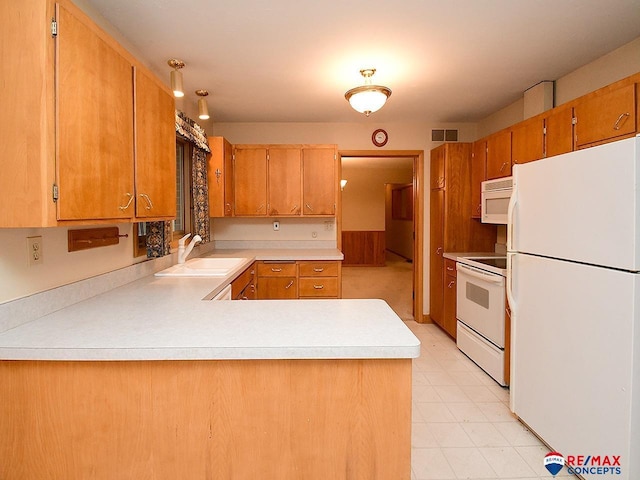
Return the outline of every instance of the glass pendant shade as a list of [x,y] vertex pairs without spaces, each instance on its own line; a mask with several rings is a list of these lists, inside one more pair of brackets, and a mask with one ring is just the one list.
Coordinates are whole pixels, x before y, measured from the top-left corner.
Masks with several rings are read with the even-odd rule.
[[208,109],[208,105],[206,99],[201,97],[198,101],[198,107],[199,119],[206,120],[208,120],[210,117]]
[[377,85],[371,85],[371,76],[375,73],[375,69],[367,69],[359,71],[365,78],[365,85],[351,89],[345,93],[345,97],[349,102],[353,109],[368,116],[372,113],[378,111],[385,104],[387,99],[392,93],[390,89],[386,87]]
[[184,96],[183,83],[183,78],[182,73],[178,70],[172,70],[170,76],[171,84],[171,88],[174,94],[174,96],[179,98]]

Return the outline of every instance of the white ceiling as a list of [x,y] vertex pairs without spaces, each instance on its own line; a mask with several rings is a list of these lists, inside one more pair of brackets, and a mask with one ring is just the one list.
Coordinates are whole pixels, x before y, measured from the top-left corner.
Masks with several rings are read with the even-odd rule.
[[[475,122],[522,97],[522,92],[540,81],[556,79],[640,36],[640,0],[631,0],[343,0],[83,0],[114,25],[161,78],[169,78],[168,58],[179,58],[187,63],[183,71],[187,100],[196,103],[195,89],[209,89],[209,105],[215,122],[395,122],[400,121]],[[390,87],[394,91],[386,106],[368,119],[352,110],[344,98],[344,91],[363,83],[358,70],[371,67],[378,69],[373,82]]]

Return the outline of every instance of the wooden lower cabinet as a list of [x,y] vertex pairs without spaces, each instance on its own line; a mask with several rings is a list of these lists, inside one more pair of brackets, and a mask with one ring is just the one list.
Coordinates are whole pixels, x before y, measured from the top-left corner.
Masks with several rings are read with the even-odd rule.
[[251,300],[256,299],[257,295],[256,288],[256,270],[255,263],[250,266],[231,283],[232,291],[232,300]]
[[0,371],[0,479],[63,479],[67,480],[148,479],[204,479],[217,480],[240,479],[322,480],[331,479],[376,480],[409,480],[411,476],[411,359],[348,359],[286,360],[76,361],[1,361]]
[[444,309],[443,319],[444,321],[442,327],[451,337],[456,338],[457,326],[456,308],[457,296],[457,287],[456,270],[455,266],[456,262],[449,259],[445,259],[444,264],[445,265],[444,270]]
[[286,262],[258,262],[257,270],[258,280],[258,299],[268,299],[341,298],[341,261],[308,261]]
[[295,262],[287,263],[282,263],[260,262],[257,269],[258,275],[258,299],[294,299],[298,298],[297,272],[297,266]]

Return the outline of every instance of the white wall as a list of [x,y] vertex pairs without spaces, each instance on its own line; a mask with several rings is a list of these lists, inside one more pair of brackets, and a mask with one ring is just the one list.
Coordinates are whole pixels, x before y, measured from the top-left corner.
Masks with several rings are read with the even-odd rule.
[[[631,42],[582,67],[555,80],[555,105],[558,106],[619,80],[634,74],[640,72],[640,36]],[[524,100],[522,98],[508,105],[484,119],[478,123],[478,139],[524,120]],[[540,81],[549,80],[541,77]]]

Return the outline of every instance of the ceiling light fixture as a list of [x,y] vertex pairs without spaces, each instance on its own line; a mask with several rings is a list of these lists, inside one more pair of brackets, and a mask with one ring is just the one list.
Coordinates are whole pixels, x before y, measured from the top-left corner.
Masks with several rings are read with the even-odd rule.
[[200,97],[198,100],[198,109],[199,119],[203,120],[207,120],[210,118],[208,108],[206,97],[209,94],[207,90],[198,90],[194,93]]
[[175,97],[179,98],[184,96],[183,81],[182,73],[179,70],[185,66],[185,64],[183,61],[176,59],[171,59],[166,63],[173,68],[170,75],[171,87]]
[[372,113],[380,109],[386,102],[392,92],[388,87],[376,85],[372,85],[371,78],[377,69],[364,69],[359,71],[365,79],[365,84],[361,86],[351,89],[345,93],[345,98],[355,110],[368,116]]

